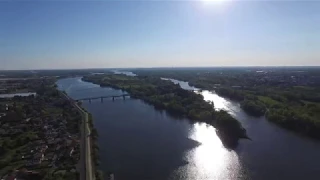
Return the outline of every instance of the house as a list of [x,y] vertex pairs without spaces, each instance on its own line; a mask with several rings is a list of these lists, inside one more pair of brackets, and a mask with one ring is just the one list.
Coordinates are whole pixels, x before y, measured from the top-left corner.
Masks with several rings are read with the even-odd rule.
[[27,167],[37,166],[41,164],[41,163],[44,158],[44,154],[42,153],[36,153],[31,160],[27,161],[26,166]]
[[7,116],[6,115],[6,113],[0,113],[0,118],[3,117]]

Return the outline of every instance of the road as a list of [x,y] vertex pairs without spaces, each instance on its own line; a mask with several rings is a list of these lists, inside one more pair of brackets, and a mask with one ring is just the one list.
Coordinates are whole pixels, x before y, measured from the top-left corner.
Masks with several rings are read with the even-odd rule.
[[65,98],[70,101],[70,102],[74,107],[78,109],[82,116],[81,131],[80,150],[80,159],[79,166],[80,180],[95,180],[94,174],[92,168],[91,147],[90,130],[88,122],[89,118],[88,113],[83,110],[77,103],[64,93],[62,93]]
[[83,153],[85,157],[85,170],[86,174],[83,176],[86,177],[85,180],[91,180],[95,179],[93,177],[91,155],[91,140],[89,135],[91,134],[89,126],[88,121],[89,120],[88,113],[86,112],[74,102],[73,102],[75,107],[80,111],[83,117],[83,118],[82,126],[81,141],[84,141],[84,146],[86,146],[81,148],[84,148],[84,153]]

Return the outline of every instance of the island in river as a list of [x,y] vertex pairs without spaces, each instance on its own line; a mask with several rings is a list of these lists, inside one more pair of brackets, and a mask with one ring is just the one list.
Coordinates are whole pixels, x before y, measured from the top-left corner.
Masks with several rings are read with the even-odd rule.
[[217,129],[217,133],[220,137],[224,145],[229,148],[233,148],[236,147],[240,138],[247,138],[246,131],[239,122],[224,110],[215,110],[212,101],[211,103],[204,101],[202,95],[183,89],[179,86],[169,81],[162,80],[158,77],[140,76],[132,76],[109,74],[105,74],[103,75],[94,75],[84,76],[83,80],[97,84],[127,91],[134,98],[142,99],[142,100],[153,105],[157,108],[166,110],[173,115],[187,117],[191,120],[199,122],[204,122],[213,126]]
[[139,69],[132,72],[140,76],[147,76],[171,78],[184,81],[188,81],[192,86],[210,91],[214,90],[218,94],[241,103],[241,108],[248,114],[252,116],[259,117],[265,116],[270,121],[280,126],[293,131],[313,138],[320,139],[320,67],[288,67],[284,68],[278,67],[247,67],[245,68],[188,68],[158,69],[154,70],[146,69]]

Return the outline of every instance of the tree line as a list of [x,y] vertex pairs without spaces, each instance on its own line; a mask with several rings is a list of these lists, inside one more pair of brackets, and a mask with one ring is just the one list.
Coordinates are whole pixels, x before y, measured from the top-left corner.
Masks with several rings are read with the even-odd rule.
[[141,99],[148,103],[153,105],[157,108],[166,110],[170,113],[176,115],[189,118],[191,120],[197,122],[205,122],[214,126],[220,133],[223,136],[224,144],[229,147],[235,147],[239,138],[247,138],[245,129],[241,125],[239,122],[226,112],[221,110],[217,111],[213,108],[213,104],[204,101],[202,95],[183,89],[179,86],[169,81],[164,81],[157,77],[144,76],[130,77],[123,75],[92,75],[90,76],[85,76],[83,80],[92,82],[98,84],[124,90],[128,92],[132,97]]

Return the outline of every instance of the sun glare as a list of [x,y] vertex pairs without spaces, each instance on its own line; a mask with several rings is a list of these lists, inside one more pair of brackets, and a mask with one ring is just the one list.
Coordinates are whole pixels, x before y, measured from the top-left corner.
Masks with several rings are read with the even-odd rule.
[[230,3],[233,0],[201,0],[199,1],[203,3],[202,4],[206,9],[208,8],[212,10],[214,10],[215,13],[218,12],[220,13],[225,11],[228,7]]
[[208,2],[224,2],[228,0],[203,0],[201,1]]
[[223,4],[227,2],[227,1],[231,1],[229,0],[201,0],[203,3],[208,4]]

